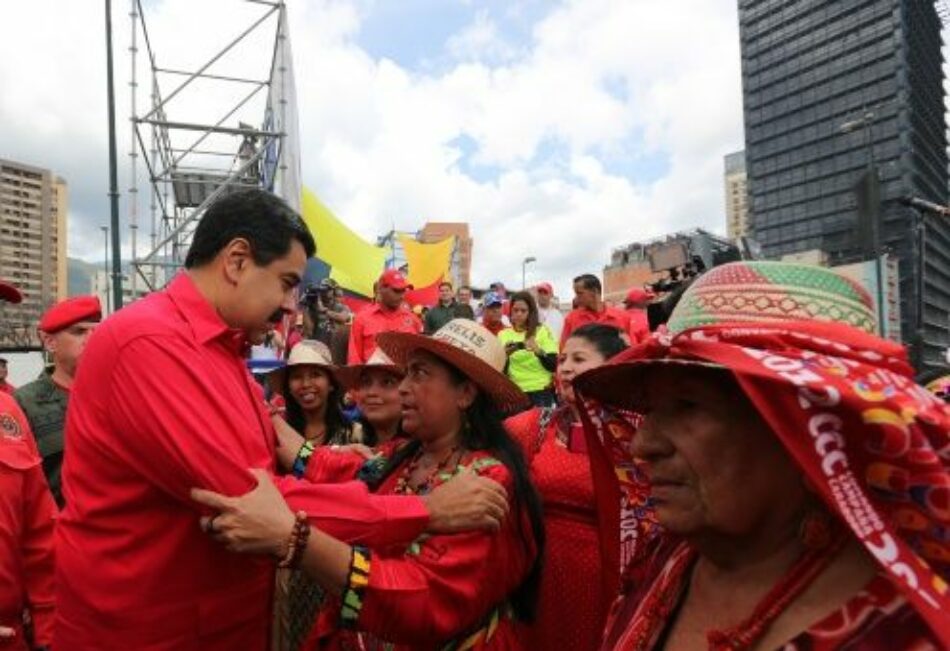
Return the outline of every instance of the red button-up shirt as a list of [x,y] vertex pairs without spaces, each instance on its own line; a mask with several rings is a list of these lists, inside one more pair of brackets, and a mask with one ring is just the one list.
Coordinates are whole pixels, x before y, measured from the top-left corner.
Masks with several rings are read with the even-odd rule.
[[639,330],[632,326],[630,313],[622,310],[604,305],[601,311],[597,312],[584,308],[574,309],[566,316],[561,336],[560,347],[561,351],[573,331],[585,325],[596,323],[616,327],[628,336],[633,344],[639,340]]
[[54,567],[53,534],[56,509],[42,470],[41,460],[26,418],[14,398],[0,392],[0,626],[14,628],[17,637],[10,641],[0,640],[0,648],[12,651],[25,651],[27,647],[22,626],[24,610],[28,610],[33,621],[35,645],[49,645],[52,641],[54,617]]
[[351,326],[349,342],[347,363],[350,365],[365,364],[376,349],[376,335],[382,332],[402,332],[418,334],[423,330],[421,321],[407,308],[403,306],[396,310],[391,310],[379,304],[372,304],[357,314]]
[[[229,553],[199,530],[200,510],[188,495],[191,487],[204,487],[235,496],[254,488],[249,467],[273,469],[276,438],[260,390],[244,366],[242,337],[227,326],[185,273],[180,275],[163,291],[136,302],[104,322],[90,338],[73,389],[65,427],[68,447],[63,474],[67,505],[57,531],[57,614],[55,648],[71,651],[261,651],[267,648],[274,569],[273,560]],[[316,526],[343,540],[373,543],[413,540],[424,528],[428,517],[422,501],[371,495],[361,481],[326,486],[279,476],[275,481],[292,509],[307,511]]]

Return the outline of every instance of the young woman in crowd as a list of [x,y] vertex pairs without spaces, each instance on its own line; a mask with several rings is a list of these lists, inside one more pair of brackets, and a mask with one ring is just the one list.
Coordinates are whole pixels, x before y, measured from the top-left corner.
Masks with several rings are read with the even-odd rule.
[[424,495],[462,473],[475,473],[495,479],[507,491],[510,511],[499,531],[424,536],[407,548],[369,548],[348,545],[306,525],[305,518],[295,517],[268,481],[244,497],[233,500],[198,490],[196,497],[208,505],[225,505],[226,512],[215,520],[215,538],[237,551],[267,552],[295,562],[334,597],[325,605],[310,638],[307,649],[477,649],[506,650],[522,648],[518,622],[532,619],[540,580],[544,538],[540,503],[518,444],[507,435],[499,413],[526,405],[525,395],[502,373],[506,357],[500,342],[483,327],[469,320],[455,319],[431,336],[389,332],[378,335],[379,348],[407,371],[401,387],[403,427],[412,440],[390,440],[371,461],[344,452],[298,468],[303,477],[316,483],[361,477],[375,493],[387,495]]
[[547,555],[542,576],[537,618],[528,630],[526,649],[570,649],[574,651],[592,651],[597,648],[602,634],[609,604],[601,590],[602,561],[598,535],[598,521],[590,463],[587,455],[583,429],[573,387],[573,379],[585,371],[598,367],[628,347],[619,330],[610,326],[591,323],[574,331],[561,351],[557,371],[557,387],[561,405],[557,408],[536,408],[508,419],[504,425],[524,449],[534,483],[540,493],[543,504]]
[[802,650],[931,651],[950,648],[948,523],[950,408],[915,384],[903,347],[873,335],[875,319],[871,300],[862,288],[826,269],[770,262],[746,262],[719,266],[700,277],[684,294],[668,322],[670,337],[656,338],[581,376],[574,384],[583,400],[639,411],[644,417],[630,454],[643,462],[658,522],[663,529],[628,568],[623,597],[613,608],[602,649],[614,651],[689,649],[744,651]]
[[349,392],[355,401],[360,414],[358,422],[361,430],[359,437],[361,443],[370,447],[376,447],[404,435],[401,429],[402,410],[399,386],[404,376],[403,368],[393,363],[381,350],[376,349],[366,364],[337,368],[336,376],[344,391]]
[[540,323],[538,309],[533,296],[527,292],[517,292],[512,295],[510,301],[510,316],[511,326],[501,331],[497,336],[505,347],[508,358],[506,372],[513,382],[528,395],[534,405],[540,407],[549,407],[554,405],[555,395],[552,387],[553,373],[557,365],[558,344],[548,327]]

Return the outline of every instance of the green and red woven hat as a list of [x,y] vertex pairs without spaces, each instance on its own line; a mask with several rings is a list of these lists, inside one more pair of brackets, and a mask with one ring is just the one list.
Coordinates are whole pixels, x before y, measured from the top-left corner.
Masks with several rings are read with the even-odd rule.
[[819,320],[843,323],[870,333],[876,333],[876,322],[872,299],[865,289],[853,281],[826,268],[800,264],[765,261],[743,261],[724,265],[714,268],[702,276],[686,290],[666,326],[674,334],[696,326],[724,323],[805,320]]

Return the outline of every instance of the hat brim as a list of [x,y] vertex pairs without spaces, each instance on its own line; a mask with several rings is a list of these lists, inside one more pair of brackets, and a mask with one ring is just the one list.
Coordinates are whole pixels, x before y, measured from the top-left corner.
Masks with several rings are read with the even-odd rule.
[[382,364],[362,364],[336,368],[335,373],[338,382],[345,391],[350,391],[356,388],[364,371],[373,370],[378,370],[389,373],[401,378],[405,376],[403,369],[399,366],[395,364],[390,365]]
[[0,281],[0,299],[13,304],[17,304],[21,303],[23,299],[23,295],[16,287],[11,284]]
[[574,388],[581,396],[594,399],[603,404],[640,412],[646,403],[646,388],[652,374],[661,368],[677,367],[682,368],[701,368],[729,370],[722,365],[695,359],[681,359],[665,358],[663,359],[647,359],[603,365],[585,372],[577,377],[573,382]]
[[409,358],[413,352],[420,350],[430,353],[456,368],[482,390],[492,401],[498,409],[504,412],[512,411],[530,406],[530,400],[507,376],[497,371],[484,361],[446,342],[424,335],[396,332],[384,332],[377,335],[377,345],[398,365],[406,366]]

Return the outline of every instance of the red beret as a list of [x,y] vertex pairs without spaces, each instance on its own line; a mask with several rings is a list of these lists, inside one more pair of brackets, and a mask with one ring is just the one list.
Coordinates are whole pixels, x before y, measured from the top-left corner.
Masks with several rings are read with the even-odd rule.
[[0,300],[2,300],[15,304],[22,302],[22,293],[13,285],[0,280]]
[[50,307],[41,318],[38,329],[51,335],[77,323],[85,321],[101,321],[101,307],[99,299],[94,296],[79,296],[72,298],[66,299]]

